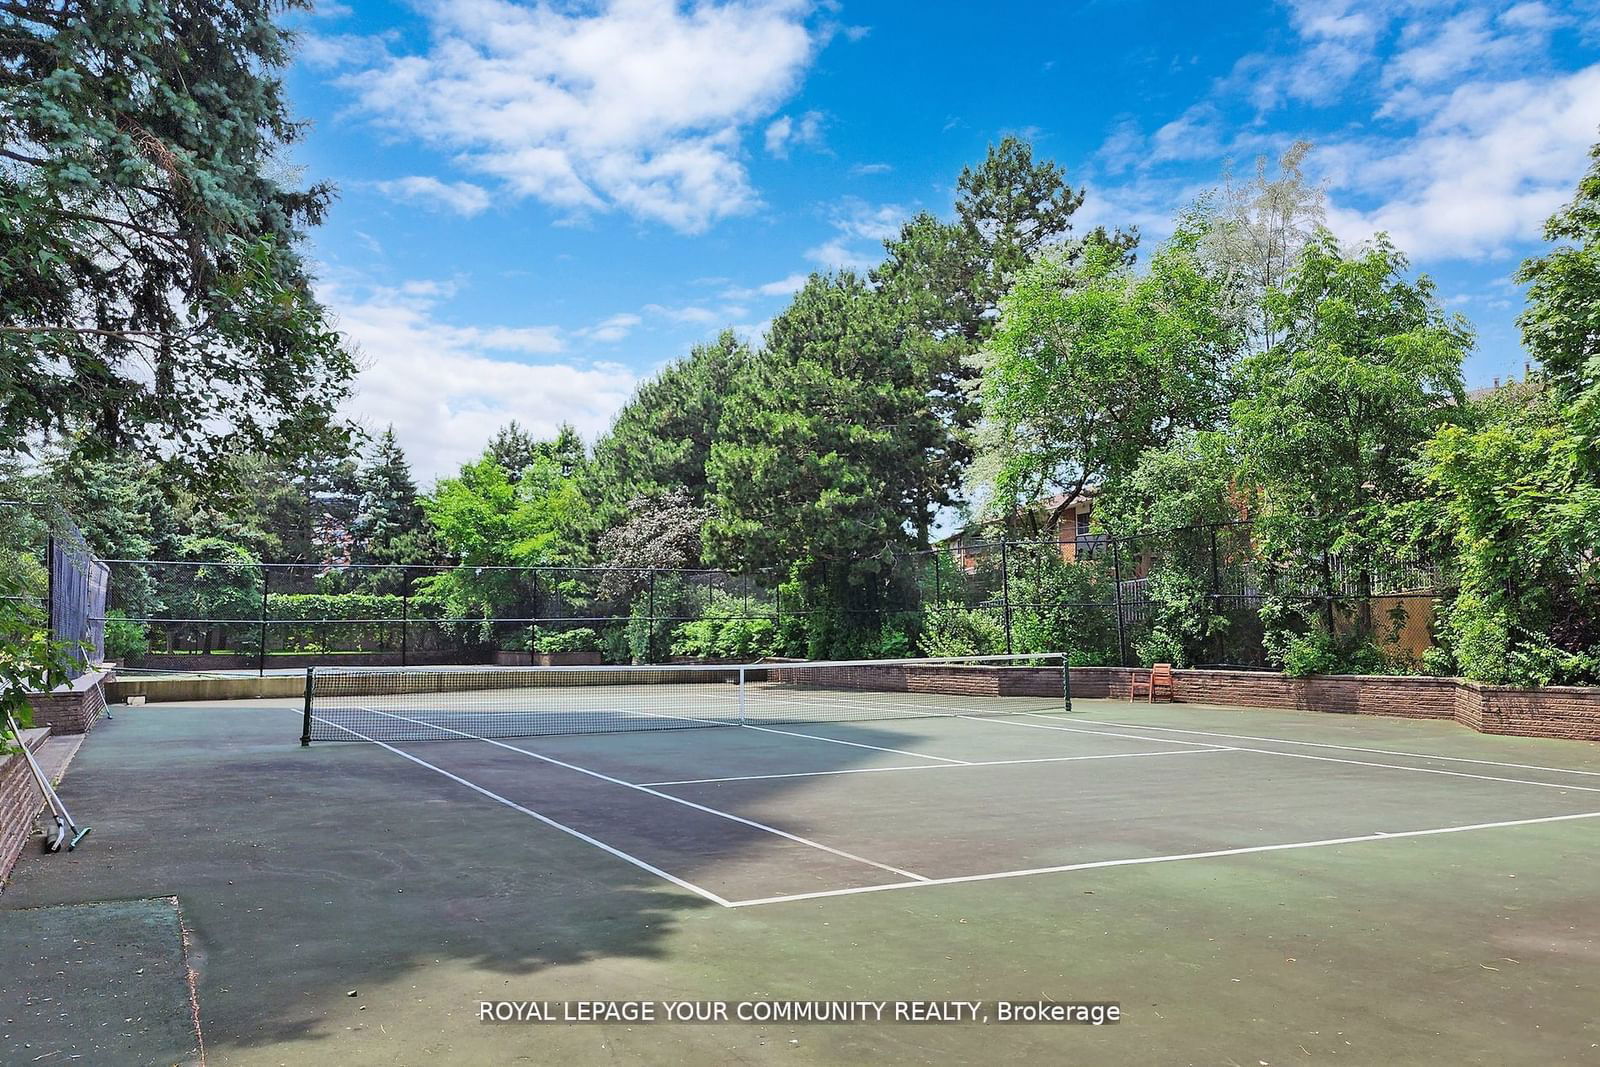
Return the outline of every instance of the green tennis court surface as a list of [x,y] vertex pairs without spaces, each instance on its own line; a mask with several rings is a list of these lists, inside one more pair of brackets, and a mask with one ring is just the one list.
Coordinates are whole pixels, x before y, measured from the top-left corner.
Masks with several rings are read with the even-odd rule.
[[[1600,1057],[1592,997],[1600,963],[1600,748],[1581,743],[1476,736],[1450,724],[1077,700],[1073,712],[779,724],[510,738],[297,745],[300,709],[273,701],[118,709],[80,754],[64,796],[94,820],[94,848],[22,861],[0,908],[174,894],[193,930],[206,1046],[210,1062],[513,1060],[991,1061],[997,1055],[1107,1062],[1545,1062]],[[1126,1021],[1112,1028],[855,1025],[490,1026],[475,1021],[479,999],[1077,999],[1121,1002]]]

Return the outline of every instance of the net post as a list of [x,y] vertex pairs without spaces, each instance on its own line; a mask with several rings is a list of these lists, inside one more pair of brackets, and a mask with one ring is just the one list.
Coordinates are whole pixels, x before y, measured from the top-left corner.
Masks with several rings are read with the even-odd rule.
[[1072,713],[1072,701],[1070,671],[1070,659],[1064,652],[1060,657],[1061,661],[1061,680],[1064,704],[1063,709],[1065,713]]
[[746,711],[746,697],[747,693],[746,674],[746,667],[740,666],[738,672],[738,695],[739,721],[740,725],[745,725],[747,720]]
[[300,742],[302,747],[309,747],[311,740],[311,734],[314,676],[315,666],[307,666],[306,671],[306,677],[304,693],[303,720],[303,727]]

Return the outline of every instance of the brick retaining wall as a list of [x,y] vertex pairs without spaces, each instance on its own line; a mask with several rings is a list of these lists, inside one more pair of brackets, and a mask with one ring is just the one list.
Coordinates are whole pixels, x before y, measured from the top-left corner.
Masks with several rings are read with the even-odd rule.
[[[25,760],[19,752],[0,758],[0,882],[6,877],[20,854],[33,828],[35,818],[43,805],[43,799]],[[36,755],[49,735],[48,729],[23,730],[25,742]]]
[[105,685],[113,678],[109,672],[92,671],[48,693],[27,694],[35,726],[48,727],[56,734],[85,733],[95,725],[106,711]]
[[[1173,698],[1175,702],[1236,707],[1275,708],[1345,714],[1452,720],[1483,733],[1600,741],[1600,687],[1550,687],[1535,689],[1492,686],[1457,679],[1422,676],[1323,676],[1289,677],[1279,673],[1236,670],[1174,670]],[[914,668],[866,665],[786,671],[773,667],[770,678],[785,682],[881,692],[930,692],[972,696],[1059,695],[1060,668],[941,665]],[[1070,670],[1073,698],[1130,700],[1133,678],[1144,671],[1131,668],[1083,667]]]

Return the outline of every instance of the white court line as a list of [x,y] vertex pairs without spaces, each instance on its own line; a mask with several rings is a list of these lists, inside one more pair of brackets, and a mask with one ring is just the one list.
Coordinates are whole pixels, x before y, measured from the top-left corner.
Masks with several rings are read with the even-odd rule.
[[818,741],[897,754],[938,761],[943,764],[954,765],[969,765],[970,761],[961,760],[899,749],[873,745],[795,731],[744,723],[739,726],[747,729]]
[[1376,833],[1338,838],[1235,848],[1182,854],[1089,862],[1048,867],[932,879],[916,882],[894,883],[733,901],[729,906],[737,908],[885,891],[976,882],[1096,869],[1226,857],[1241,855],[1382,841],[1586,819],[1600,818],[1599,811],[1536,818],[1451,826],[1419,830]]
[[[1103,721],[1081,718],[1075,715],[1072,721],[1134,729],[1153,730],[1194,735],[1297,745],[1347,751],[1466,763],[1517,769],[1528,769],[1600,777],[1600,771],[1545,766],[1434,754],[1382,749],[1272,737],[1264,737],[1209,731]],[[1029,715],[1038,715],[1033,712],[1024,712]]]
[[1124,753],[987,761],[976,761],[950,765],[934,764],[838,769],[806,772],[795,772],[639,783],[643,785],[656,787],[825,776],[834,775],[926,770],[949,770],[955,766],[968,767],[984,767],[1068,762],[1088,760],[1119,759],[1159,756],[1189,755],[1206,753],[1236,751],[1231,748],[1218,746],[1174,751]]
[[724,907],[732,907],[731,902],[711,891],[680,878],[574,828],[515,802],[488,789],[389,744],[315,715],[315,720],[375,744],[405,759],[435,772],[484,796],[597,848],[667,881]]
[[[853,701],[836,697],[828,699],[802,699],[807,691],[801,690],[775,690],[789,695],[785,698],[771,701],[779,706],[792,707],[797,704],[815,708],[866,709],[876,711],[884,709],[909,709],[905,714],[881,716],[882,721],[897,721],[905,719],[939,717],[962,717],[963,709],[971,710],[973,695],[945,694],[927,694],[932,695],[950,695],[956,698],[949,704],[912,703],[882,700],[861,700]],[[1019,708],[1002,711],[998,710],[987,714],[995,715],[1040,714]],[[756,690],[750,706],[759,708],[762,690]],[[995,697],[994,699],[1024,700],[1019,697],[1011,698]]]
[[1017,721],[1013,718],[981,716],[958,716],[970,721],[1025,728],[1050,730],[1162,743],[1199,748],[1227,748],[1213,743],[1188,741],[1144,735],[1139,735],[1099,730],[1075,729],[1070,727]]
[[[1417,767],[1276,750],[1234,746],[1233,751],[1403,771],[1414,773],[1422,773],[1557,789],[1600,793],[1600,786],[1583,786],[1477,774],[1433,768]],[[979,718],[972,721],[993,722],[1002,725],[1024,726],[1070,733],[1082,733],[1123,737],[1142,737],[1147,740],[1162,740],[1146,735],[1131,735],[1079,729],[1065,726],[1027,723],[995,719]],[[1168,739],[1172,744],[1197,745],[1202,743]]]
[[[970,762],[912,751],[873,745],[767,726],[761,726],[743,722],[719,721],[713,725],[736,726],[746,729],[896,754],[937,761],[945,764],[964,765]],[[705,720],[655,712],[650,712],[633,709],[618,709],[620,714],[705,724]],[[647,785],[660,783],[641,783]]]
[[920,881],[927,880],[925,876],[850,853],[763,823],[652,789],[646,786],[628,782],[579,765],[567,762],[491,738],[476,735],[372,708],[363,708],[368,712],[394,718],[523,754],[538,760],[653,796],[757,829],[837,856]]

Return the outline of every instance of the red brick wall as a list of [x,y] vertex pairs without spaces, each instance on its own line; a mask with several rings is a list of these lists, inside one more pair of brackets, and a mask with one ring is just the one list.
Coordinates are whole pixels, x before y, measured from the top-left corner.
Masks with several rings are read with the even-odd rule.
[[28,698],[32,708],[34,726],[49,727],[55,733],[85,733],[95,725],[104,714],[106,707],[103,685],[96,682],[84,686],[41,694],[30,694]]
[[[1276,708],[1347,714],[1454,720],[1479,732],[1600,741],[1600,688],[1556,687],[1529,689],[1487,686],[1457,679],[1419,676],[1314,676],[1295,678],[1272,672],[1213,670],[1175,670],[1173,695],[1176,702],[1241,707]],[[968,695],[1059,695],[1060,668],[967,666],[926,666],[910,670],[894,666],[870,665],[799,670],[768,669],[773,681],[878,691],[929,692]],[[1085,667],[1071,670],[1072,695],[1080,699],[1130,700],[1133,677],[1143,672],[1131,668]]]
[[[1174,670],[1174,699],[1179,702],[1248,707],[1275,708],[1415,718],[1452,719],[1478,732],[1600,741],[1600,687],[1550,687],[1535,689],[1492,686],[1457,679],[1416,676],[1316,676],[1293,678],[1270,672]],[[1134,670],[1119,668],[1078,668],[1071,671],[1074,697],[1128,699]]]
[[[0,759],[0,881],[8,875],[26,842],[34,824],[34,820],[42,806],[43,800],[25,760],[19,752]],[[45,731],[23,731],[29,747],[36,752],[49,735]]]

